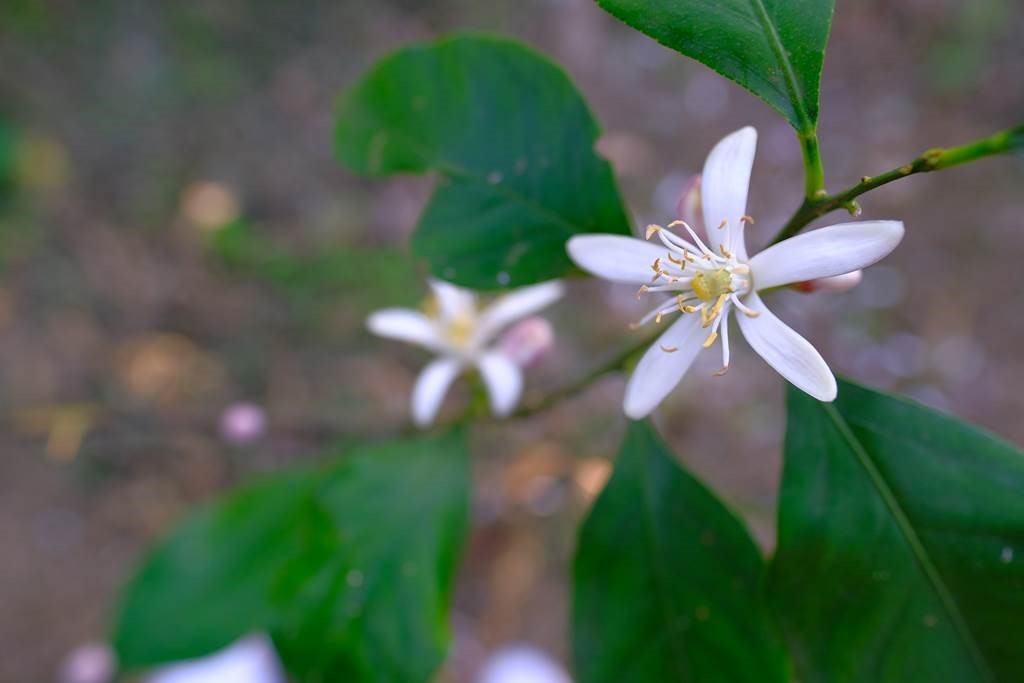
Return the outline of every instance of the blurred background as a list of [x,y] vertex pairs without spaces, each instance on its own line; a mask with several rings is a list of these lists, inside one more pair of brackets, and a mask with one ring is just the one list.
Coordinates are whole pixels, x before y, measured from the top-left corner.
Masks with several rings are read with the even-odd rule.
[[[368,182],[346,172],[331,158],[332,118],[336,97],[376,59],[402,44],[464,27],[503,32],[534,45],[566,67],[605,127],[600,149],[612,160],[636,223],[671,221],[680,191],[720,136],[749,123],[761,132],[749,208],[753,245],[763,244],[797,205],[803,185],[796,136],[766,105],[731,83],[615,21],[589,0],[202,1],[0,0],[0,653],[0,681],[52,681],[63,657],[80,642],[102,639],[117,591],[148,544],[189,508],[254,473],[313,458],[330,444],[386,434],[406,424],[409,389],[426,356],[415,348],[371,338],[362,327],[367,312],[386,305],[416,305],[424,294],[423,273],[406,253],[407,239],[432,185],[427,177]],[[775,312],[813,341],[838,372],[967,418],[1019,445],[1024,443],[1024,314],[1024,159],[1004,157],[895,183],[863,198],[864,218],[902,218],[909,231],[901,247],[850,293],[776,294]],[[822,84],[821,136],[830,190],[903,163],[928,147],[958,144],[1024,121],[1024,6],[1012,0],[839,1]],[[444,680],[472,681],[488,654],[509,643],[531,643],[562,662],[567,659],[568,578],[576,526],[605,480],[622,430],[622,377],[612,376],[542,417],[475,429],[474,529],[454,600],[456,643]],[[770,551],[783,422],[783,385],[741,342],[729,375],[717,379],[718,354],[707,354],[662,408],[658,426],[686,463],[721,493]],[[528,378],[528,394],[555,388],[636,337],[625,327],[640,312],[631,289],[578,280],[549,316],[558,332],[555,347]],[[454,414],[465,396],[456,391],[445,405]]]

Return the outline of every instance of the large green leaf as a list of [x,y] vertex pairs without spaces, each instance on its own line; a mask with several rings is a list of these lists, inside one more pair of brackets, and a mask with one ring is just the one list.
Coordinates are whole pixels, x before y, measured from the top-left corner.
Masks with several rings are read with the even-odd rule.
[[780,500],[778,552],[771,571],[774,596],[803,681],[1024,681],[1024,454],[1011,446],[954,419],[912,403],[844,382],[834,405],[818,402],[795,389],[790,389],[785,468]]
[[575,668],[581,683],[662,682],[758,682],[786,681],[787,664],[767,617],[761,590],[763,559],[743,526],[704,486],[680,468],[649,424],[631,423],[613,475],[582,528],[574,568],[573,643]]
[[513,41],[479,36],[460,36],[404,49],[382,60],[341,100],[335,144],[339,158],[356,172],[371,175],[436,171],[442,178],[421,218],[412,242],[415,254],[426,259],[435,275],[479,290],[524,285],[560,276],[573,269],[563,245],[572,234],[588,232],[629,233],[629,226],[609,164],[593,151],[599,129],[585,102],[563,71],[542,56]]
[[301,680],[425,681],[443,660],[449,638],[447,615],[456,563],[466,532],[469,482],[467,457],[461,438],[449,436],[366,447],[343,457],[326,469],[284,472],[243,488],[192,516],[155,550],[126,591],[114,639],[122,666],[133,669],[207,654],[257,629],[270,632],[287,668]]
[[699,61],[754,93],[783,115],[797,131],[808,132],[815,128],[818,116],[820,79],[835,0],[597,0],[601,6],[616,17],[668,47]]

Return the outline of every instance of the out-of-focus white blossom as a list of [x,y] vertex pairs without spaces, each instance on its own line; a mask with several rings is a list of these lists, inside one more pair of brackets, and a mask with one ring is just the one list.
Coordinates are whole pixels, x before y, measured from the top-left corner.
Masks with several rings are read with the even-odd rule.
[[265,435],[267,420],[265,411],[262,407],[251,403],[240,402],[231,405],[222,413],[219,423],[219,431],[223,440],[236,445],[243,445],[257,441]]
[[500,296],[484,308],[480,308],[473,292],[439,280],[429,280],[434,296],[423,311],[397,308],[386,309],[373,313],[367,320],[368,329],[375,334],[419,345],[437,353],[439,357],[427,365],[418,378],[412,394],[412,413],[416,425],[426,426],[432,423],[453,380],[465,369],[475,367],[479,372],[488,391],[492,412],[499,417],[506,416],[513,410],[521,395],[523,382],[520,364],[499,345],[493,344],[497,335],[511,324],[533,314],[557,301],[563,294],[563,285],[556,281],[521,288]]
[[204,658],[177,663],[160,669],[154,672],[146,679],[147,683],[287,683],[275,649],[266,635],[254,635],[242,639],[221,651]]
[[478,679],[478,683],[571,683],[571,679],[562,667],[543,651],[528,645],[516,645],[505,647],[497,651],[486,661]]
[[81,645],[74,649],[65,659],[60,669],[58,680],[62,683],[109,683],[113,678],[116,668],[116,658],[111,648],[103,643],[94,642]]
[[501,337],[498,342],[498,347],[502,351],[518,365],[523,368],[529,368],[539,363],[553,348],[555,339],[554,330],[549,321],[539,316],[533,316],[517,323],[508,329]]

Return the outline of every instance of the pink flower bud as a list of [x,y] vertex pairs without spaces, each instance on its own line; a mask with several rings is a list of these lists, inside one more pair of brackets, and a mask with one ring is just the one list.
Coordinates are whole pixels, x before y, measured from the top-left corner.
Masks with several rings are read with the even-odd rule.
[[822,291],[829,292],[841,292],[846,291],[855,287],[861,282],[863,275],[863,270],[856,270],[845,274],[795,283],[790,287],[804,293],[809,293]]
[[550,323],[544,318],[536,316],[525,319],[512,326],[503,334],[498,343],[499,349],[521,367],[529,367],[538,364],[548,352],[554,347],[554,331]]
[[219,424],[220,435],[226,441],[235,445],[243,445],[257,441],[265,435],[267,418],[263,408],[255,404],[240,402],[231,405],[222,413]]
[[682,191],[676,209],[678,219],[687,223],[699,234],[704,233],[704,223],[702,214],[701,193],[701,174],[695,174],[689,178]]

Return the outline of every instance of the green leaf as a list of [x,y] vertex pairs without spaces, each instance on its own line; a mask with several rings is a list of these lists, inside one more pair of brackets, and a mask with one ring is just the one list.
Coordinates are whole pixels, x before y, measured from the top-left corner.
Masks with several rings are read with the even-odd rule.
[[785,466],[780,500],[778,552],[771,569],[773,594],[803,681],[947,681],[1024,680],[1024,454],[989,434],[915,404],[843,381],[835,404],[820,403],[793,388],[789,392]]
[[437,172],[442,178],[420,220],[411,245],[415,254],[427,260],[434,275],[471,288],[488,289],[524,285],[562,276],[574,269],[564,250],[565,241],[575,233],[597,232],[630,233],[629,225],[609,164],[593,152],[599,126],[566,74],[543,56],[515,42],[496,38],[464,35],[403,49],[379,62],[341,101],[336,134],[336,150],[340,159],[354,171],[373,176],[404,172]]
[[574,569],[573,642],[575,667],[581,683],[692,681],[706,682],[785,681],[787,666],[780,646],[771,627],[760,592],[764,565],[759,552],[743,526],[708,489],[680,468],[669,451],[647,423],[631,423],[612,478],[582,527]]
[[123,667],[134,669],[207,654],[252,631],[269,630],[288,670],[300,680],[423,681],[442,663],[449,638],[447,616],[455,570],[466,532],[469,488],[468,459],[461,439],[453,435],[365,447],[339,459],[327,469],[287,471],[247,486],[193,515],[157,547],[125,592],[113,640]]
[[697,60],[754,93],[785,117],[797,131],[808,133],[815,129],[818,117],[820,77],[834,8],[834,0],[597,0],[603,8],[627,24],[648,35],[664,45]]

